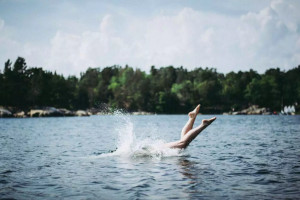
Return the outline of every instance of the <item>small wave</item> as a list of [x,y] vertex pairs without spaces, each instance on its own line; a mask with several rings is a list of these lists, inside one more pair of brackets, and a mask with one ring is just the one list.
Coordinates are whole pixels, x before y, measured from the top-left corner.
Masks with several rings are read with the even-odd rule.
[[1,180],[0,178],[0,184],[7,184],[10,183],[6,180]]
[[124,157],[136,159],[141,158],[150,158],[161,159],[161,158],[178,156],[182,155],[182,151],[178,149],[172,149],[165,147],[163,142],[162,141],[148,140],[143,140],[145,141],[141,141],[134,143],[136,144],[131,145],[131,147],[127,149],[127,147],[125,150],[121,148],[116,149],[115,151],[111,151],[107,153],[103,153],[99,155],[95,156],[98,157],[112,157],[110,156]]
[[268,179],[262,178],[257,180],[253,182],[251,183],[253,184],[266,185],[270,184],[283,183],[282,181],[278,180]]
[[6,170],[1,172],[0,173],[2,175],[9,174],[14,172],[16,171],[10,170]]
[[273,172],[267,169],[261,169],[256,172],[254,173],[257,174],[270,174]]

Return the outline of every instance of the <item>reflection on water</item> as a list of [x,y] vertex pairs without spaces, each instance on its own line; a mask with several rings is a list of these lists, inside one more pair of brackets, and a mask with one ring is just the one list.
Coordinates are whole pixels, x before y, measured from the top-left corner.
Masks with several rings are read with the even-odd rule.
[[179,159],[178,164],[180,168],[180,173],[183,175],[183,179],[186,179],[187,184],[191,185],[187,188],[186,192],[189,194],[190,193],[201,194],[201,173],[202,169],[197,168],[196,162],[192,162],[187,159],[183,158],[181,159]]
[[195,166],[196,163],[190,161],[184,158],[181,159],[180,158],[178,163],[181,168],[181,171],[180,172],[189,179],[192,179],[188,182],[190,183],[194,183],[196,182],[198,178],[197,175],[199,173],[195,174],[195,171],[199,171],[201,170],[197,169],[196,164]]
[[[193,142],[189,148],[182,152],[168,150],[161,147],[164,141],[178,140],[182,126],[186,121],[186,115],[160,115],[158,116],[95,116],[87,118],[53,118],[31,119],[0,119],[0,198],[31,199],[53,199],[58,198],[81,199],[166,199],[170,198],[189,199],[213,199],[217,198],[234,199],[254,199],[258,198],[273,199],[289,198],[294,199],[298,198],[300,185],[300,116],[221,116]],[[200,123],[203,116],[199,116],[195,124]]]

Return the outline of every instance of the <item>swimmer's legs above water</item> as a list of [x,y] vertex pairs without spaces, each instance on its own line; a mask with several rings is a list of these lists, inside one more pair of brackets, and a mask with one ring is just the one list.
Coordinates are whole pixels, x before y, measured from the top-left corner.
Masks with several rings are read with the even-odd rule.
[[193,125],[198,113],[199,113],[200,105],[200,103],[195,109],[188,114],[189,118],[187,122],[183,128],[181,134],[181,139],[183,138],[185,134],[193,128]]
[[197,127],[193,129],[192,128],[197,115],[199,111],[200,105],[198,105],[193,111],[189,113],[189,119],[185,126],[183,128],[181,134],[181,139],[178,141],[168,143],[164,144],[169,148],[178,148],[183,149],[187,147],[190,143],[191,141],[195,139],[200,132],[201,132],[213,122],[216,118],[217,117],[214,117],[210,119],[206,119],[202,120],[202,124]]

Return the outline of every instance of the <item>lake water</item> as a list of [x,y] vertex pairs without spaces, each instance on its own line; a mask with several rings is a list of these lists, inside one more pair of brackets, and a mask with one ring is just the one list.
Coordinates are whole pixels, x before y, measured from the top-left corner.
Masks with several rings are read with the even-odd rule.
[[[217,120],[197,137],[185,151],[169,150],[161,147],[162,143],[179,139],[181,129],[187,119],[187,115],[168,115],[128,116],[120,114],[115,115],[83,117],[51,118],[0,119],[0,198],[27,199],[178,199],[262,199],[300,198],[300,116],[217,116]],[[200,125],[202,118],[208,118],[213,116],[199,115],[195,123]]]

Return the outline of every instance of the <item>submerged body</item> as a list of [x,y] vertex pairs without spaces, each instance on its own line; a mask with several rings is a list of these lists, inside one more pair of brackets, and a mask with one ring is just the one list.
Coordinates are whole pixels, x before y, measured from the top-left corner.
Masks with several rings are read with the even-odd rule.
[[216,119],[216,117],[214,117],[210,119],[204,119],[200,125],[195,128],[193,128],[193,125],[198,114],[200,109],[200,105],[198,105],[195,109],[188,114],[189,118],[187,122],[183,128],[181,132],[181,136],[180,140],[168,143],[165,144],[166,147],[170,148],[174,148],[185,149],[190,143],[192,141],[197,137],[199,133],[200,133]]

